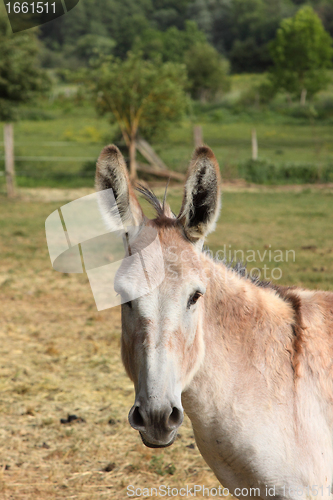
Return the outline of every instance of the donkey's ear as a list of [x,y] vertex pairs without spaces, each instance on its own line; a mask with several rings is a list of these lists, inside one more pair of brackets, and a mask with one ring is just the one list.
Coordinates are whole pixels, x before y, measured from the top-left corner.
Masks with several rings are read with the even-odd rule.
[[183,225],[186,236],[194,242],[201,240],[214,229],[220,210],[220,185],[221,181],[219,167],[218,163],[211,149],[205,146],[196,149],[188,170],[182,205],[178,218],[179,222]]
[[[108,145],[102,151],[97,162],[95,184],[97,192],[112,188],[118,211],[120,215],[122,223],[126,226],[134,225],[136,226],[142,223],[144,216],[138,200],[130,183],[125,161],[119,149],[114,145]],[[101,209],[106,221],[112,229],[114,217],[114,211],[115,207],[107,206],[106,198],[102,198]]]

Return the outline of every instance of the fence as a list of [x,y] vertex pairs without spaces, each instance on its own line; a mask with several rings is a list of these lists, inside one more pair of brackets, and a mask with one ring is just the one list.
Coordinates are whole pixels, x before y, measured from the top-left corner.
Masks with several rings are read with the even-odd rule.
[[[157,146],[157,151],[168,168],[181,175],[185,172],[193,150],[193,138],[197,145],[206,142],[213,148],[221,167],[223,179],[233,179],[241,176],[249,182],[284,183],[333,182],[333,145],[328,137],[315,135],[308,137],[284,133],[283,137],[273,131],[262,129],[258,133],[249,127],[237,136],[237,132],[224,128],[219,137],[209,124],[204,127],[204,135],[201,127],[196,126],[188,135],[186,140],[174,138],[171,145],[162,143]],[[72,141],[48,141],[40,142],[36,139],[30,143],[26,141],[15,141],[16,178],[18,186],[37,187],[76,187],[93,186],[96,160],[105,143],[89,142],[80,143]],[[3,192],[5,185],[3,142],[0,142],[0,184]],[[147,171],[145,175],[150,175],[152,173]]]

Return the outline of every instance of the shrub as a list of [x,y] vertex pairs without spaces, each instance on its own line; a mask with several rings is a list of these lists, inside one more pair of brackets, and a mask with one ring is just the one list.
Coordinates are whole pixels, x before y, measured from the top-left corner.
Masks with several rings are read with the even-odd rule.
[[300,164],[292,163],[275,163],[264,159],[262,160],[248,160],[240,164],[238,170],[239,176],[249,182],[252,182],[260,184],[290,184],[311,183],[322,182],[324,183],[333,181],[333,165],[331,164],[320,166],[304,163]]

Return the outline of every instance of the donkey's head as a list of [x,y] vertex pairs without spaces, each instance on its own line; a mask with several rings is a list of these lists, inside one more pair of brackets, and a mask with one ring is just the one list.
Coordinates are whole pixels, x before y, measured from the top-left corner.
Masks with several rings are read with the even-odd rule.
[[[204,350],[202,327],[202,316],[207,280],[201,260],[201,250],[205,236],[214,229],[220,206],[220,180],[218,163],[209,147],[201,147],[196,150],[190,165],[184,191],[183,203],[177,218],[164,203],[160,204],[150,191],[145,192],[158,213],[156,219],[150,220],[145,217],[129,181],[125,161],[116,146],[108,146],[102,152],[97,163],[96,186],[98,191],[112,187],[120,215],[124,225],[138,226],[138,235],[131,243],[131,248],[140,247],[145,229],[156,231],[163,256],[165,277],[161,284],[152,291],[144,290],[142,296],[122,304],[122,357],[125,368],[135,387],[135,402],[129,413],[129,421],[132,427],[140,432],[144,444],[151,447],[163,447],[171,445],[183,420],[182,393],[188,386],[203,360]],[[115,281],[115,290],[123,296],[128,296],[128,285],[130,281],[126,279],[126,273],[120,272]],[[161,259],[155,262],[152,254],[150,268],[161,266]],[[104,206],[104,218],[108,218],[108,207]]]

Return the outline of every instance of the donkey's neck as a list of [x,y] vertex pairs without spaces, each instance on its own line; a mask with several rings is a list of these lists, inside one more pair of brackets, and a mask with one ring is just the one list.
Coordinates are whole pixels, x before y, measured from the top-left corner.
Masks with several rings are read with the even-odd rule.
[[[262,288],[242,277],[222,264],[218,264],[203,256],[203,262],[208,280],[207,290],[202,305],[202,330],[205,347],[205,353],[202,364],[184,395],[184,406],[192,421],[191,414],[196,413],[202,399],[203,411],[212,413],[212,406],[224,406],[236,398],[241,388],[248,388],[249,393],[264,392],[279,395],[281,378],[289,377],[292,384],[293,373],[291,362],[294,311],[291,305],[285,301],[271,288]],[[218,401],[209,395],[219,394]]]

